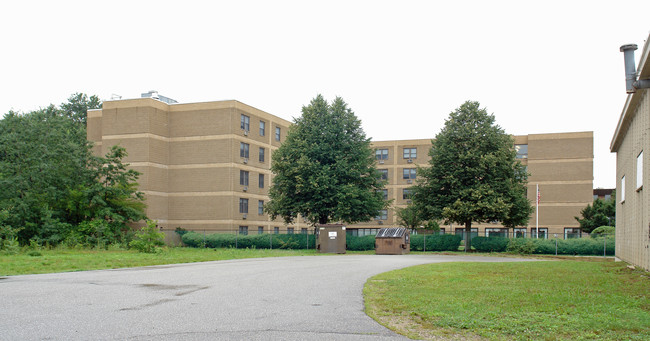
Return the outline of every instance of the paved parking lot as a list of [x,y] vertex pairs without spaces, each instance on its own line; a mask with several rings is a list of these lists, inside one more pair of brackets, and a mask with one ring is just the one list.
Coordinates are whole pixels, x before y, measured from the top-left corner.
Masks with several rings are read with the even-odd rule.
[[0,340],[407,340],[375,322],[363,312],[362,288],[367,278],[386,271],[426,263],[465,261],[496,262],[526,260],[511,258],[428,255],[378,256],[374,255],[348,255],[270,258],[236,260],[124,269],[36,275],[0,277]]

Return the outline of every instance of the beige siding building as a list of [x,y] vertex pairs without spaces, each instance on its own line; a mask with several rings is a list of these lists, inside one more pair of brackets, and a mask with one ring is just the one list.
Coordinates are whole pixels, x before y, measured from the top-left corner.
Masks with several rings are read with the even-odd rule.
[[[103,109],[88,111],[88,140],[95,142],[95,153],[104,155],[113,144],[125,147],[129,155],[126,160],[130,167],[142,173],[139,189],[146,194],[147,216],[166,229],[181,227],[189,230],[251,233],[300,232],[310,227],[299,219],[294,225],[286,226],[281,221],[271,221],[262,210],[262,205],[268,201],[268,188],[271,184],[270,159],[285,138],[290,122],[237,101],[222,101],[180,104],[164,102],[150,98],[103,102]],[[564,238],[577,232],[579,226],[574,218],[586,206],[592,202],[593,174],[593,135],[590,131],[577,133],[537,134],[514,136],[519,158],[530,171],[528,198],[534,203],[537,184],[541,191],[539,214],[540,237]],[[385,193],[386,199],[393,199],[393,207],[403,207],[410,202],[408,188],[417,182],[417,166],[428,166],[430,140],[373,141],[378,166],[388,183]],[[391,207],[370,222],[347,226],[350,232],[357,235],[374,234],[378,228],[396,226],[395,211]],[[475,225],[479,234],[505,233],[499,224]],[[516,232],[521,235],[535,235],[536,218],[534,214],[528,224]],[[442,226],[446,233],[456,233],[461,226]]]
[[[568,238],[579,235],[579,225],[573,217],[580,216],[580,211],[593,201],[593,132],[577,132],[575,133],[535,134],[514,137],[519,160],[526,165],[529,173],[528,198],[534,205],[536,201],[536,189],[539,185],[541,196],[539,206],[539,237],[545,238],[549,237]],[[428,152],[431,146],[431,139],[418,140],[380,141],[372,143],[376,151],[377,167],[388,182],[385,192],[386,199],[392,199],[395,207],[405,207],[410,201],[409,188],[417,182],[417,167],[427,167],[429,159]],[[392,208],[381,213],[374,221],[347,227],[352,231],[356,228],[364,228],[372,230],[354,232],[360,234],[374,233],[376,229],[386,226],[396,226],[397,219]],[[478,235],[501,234],[507,233],[500,224],[474,224]],[[527,226],[521,226],[517,231],[518,235],[535,236],[538,216],[534,213]],[[459,233],[463,226],[453,225],[440,226],[445,233]]]
[[[616,154],[616,175],[617,179],[616,192],[616,256],[625,261],[642,267],[650,272],[650,218],[648,210],[649,198],[648,191],[644,189],[644,184],[650,183],[650,178],[644,169],[648,169],[647,154],[650,149],[650,99],[649,88],[644,88],[628,95],[609,149]],[[649,38],[643,49],[637,73],[639,79],[650,80],[650,64],[648,60],[650,52]]]

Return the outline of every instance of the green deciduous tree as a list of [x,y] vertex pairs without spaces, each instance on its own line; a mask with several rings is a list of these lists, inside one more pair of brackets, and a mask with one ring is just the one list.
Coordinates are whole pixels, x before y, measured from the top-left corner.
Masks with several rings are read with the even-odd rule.
[[119,230],[129,221],[137,221],[144,217],[143,211],[142,194],[137,191],[137,172],[127,170],[121,161],[126,155],[124,148],[113,148],[105,158],[93,156],[86,138],[85,110],[101,106],[96,96],[87,97],[83,94],[75,94],[59,108],[52,106],[24,114],[9,111],[0,121],[0,190],[0,210],[3,214],[1,224],[7,229],[11,229],[23,244],[33,239],[39,242],[59,243],[75,232],[90,230],[78,225],[91,220],[102,219],[105,223],[91,225],[101,227],[110,226]]
[[482,222],[499,221],[511,226],[527,224],[532,208],[529,201],[525,198],[527,175],[524,167],[516,159],[512,137],[504,132],[495,122],[494,116],[481,109],[478,102],[467,101],[453,112],[447,120],[443,129],[436,135],[429,153],[431,158],[430,167],[418,168],[419,176],[414,195],[414,202],[427,219],[438,219],[465,225],[465,235],[466,251],[471,248],[471,238],[470,234],[472,222]]
[[615,198],[613,197],[607,200],[597,199],[593,201],[593,204],[588,206],[581,210],[581,217],[574,217],[579,222],[581,230],[586,233],[590,233],[595,229],[601,226],[615,226],[615,217],[616,211]]
[[307,105],[302,108],[302,116],[294,120],[294,124],[290,127],[286,140],[273,154],[271,168],[275,175],[269,194],[271,200],[266,206],[266,210],[273,218],[282,217],[286,223],[291,223],[299,214],[311,224],[323,224],[333,221],[352,223],[370,220],[377,215],[378,211],[387,207],[387,203],[378,191],[384,187],[376,168],[372,148],[361,127],[361,123],[341,98],[336,98],[330,105],[320,94]]

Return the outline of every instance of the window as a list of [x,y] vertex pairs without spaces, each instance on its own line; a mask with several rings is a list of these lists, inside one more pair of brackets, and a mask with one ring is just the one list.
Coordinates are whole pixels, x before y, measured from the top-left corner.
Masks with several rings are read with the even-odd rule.
[[239,213],[248,213],[248,199],[240,198],[239,201]]
[[412,194],[412,189],[403,189],[403,199],[411,199],[413,192]]
[[378,170],[380,174],[380,179],[383,180],[388,180],[388,169],[378,169]]
[[273,233],[275,234],[279,234],[279,227],[274,227],[273,229]]
[[241,142],[240,143],[240,157],[245,158],[249,158],[249,148],[250,148],[249,144]]
[[261,147],[259,149],[259,162],[264,162],[265,160],[265,148]]
[[515,145],[516,157],[518,159],[527,159],[528,157],[528,145],[526,144],[517,144]]
[[301,228],[301,234],[307,234],[308,232],[307,228]]
[[240,170],[240,185],[244,186],[248,186],[249,184],[249,173],[248,171]]
[[383,190],[378,190],[378,192],[381,192],[383,200],[387,200],[388,198],[388,190],[386,189],[381,189]]
[[413,159],[417,158],[417,149],[415,148],[404,148],[403,151],[403,158],[406,159]]
[[377,220],[387,220],[387,216],[388,214],[387,210],[383,209],[385,210],[380,210],[375,218]]
[[264,213],[264,202],[263,200],[259,200],[258,203],[258,215],[263,215]]
[[604,200],[606,201],[611,200],[611,194],[607,194],[604,196]]
[[259,135],[261,136],[265,136],[265,123],[264,121],[260,121],[259,131]]
[[638,156],[637,155],[636,166],[636,173],[637,171],[636,178],[636,187],[637,191],[643,188],[643,152],[642,150]]
[[294,228],[287,228],[287,234],[294,234]]
[[[464,239],[465,241],[465,228],[455,228],[455,234],[461,236],[463,241]],[[474,239],[473,238],[478,236],[478,228],[471,228],[470,233],[470,239]]]
[[263,234],[264,232],[264,227],[262,226],[258,226],[258,234]]
[[280,127],[276,127],[275,130],[275,139],[276,141],[280,141],[281,139],[281,129]]
[[508,235],[508,229],[506,228],[486,228],[485,231],[485,236],[488,237],[507,237]]
[[621,195],[620,201],[621,203],[625,201],[625,177],[624,175],[621,179],[621,180],[620,197]]
[[239,234],[242,235],[248,235],[248,226],[239,226]]
[[403,179],[415,179],[416,177],[416,169],[414,168],[406,168],[404,169],[403,170]]
[[258,184],[259,182],[259,188],[264,188],[264,174],[259,174],[259,179]]
[[531,238],[548,239],[548,228],[539,228],[539,232],[538,233],[536,228],[531,228]]
[[525,238],[526,236],[526,228],[514,228],[514,237],[517,238]]
[[375,152],[375,156],[377,160],[387,160],[388,158],[388,149],[376,149]]
[[240,126],[242,130],[249,131],[250,129],[250,117],[246,115],[242,114],[241,115],[241,122]]
[[580,238],[581,231],[580,228],[565,228],[564,231],[564,239]]

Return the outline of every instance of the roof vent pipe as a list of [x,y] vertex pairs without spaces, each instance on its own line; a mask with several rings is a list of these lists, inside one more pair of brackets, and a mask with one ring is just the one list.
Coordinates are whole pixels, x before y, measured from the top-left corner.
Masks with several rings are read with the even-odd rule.
[[628,94],[633,93],[638,89],[650,88],[650,80],[637,80],[637,75],[634,56],[634,51],[638,49],[636,44],[628,44],[620,47],[620,51],[624,53],[625,72],[626,82],[626,91]]

